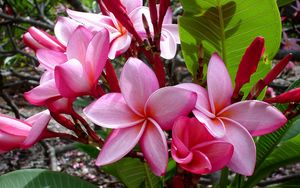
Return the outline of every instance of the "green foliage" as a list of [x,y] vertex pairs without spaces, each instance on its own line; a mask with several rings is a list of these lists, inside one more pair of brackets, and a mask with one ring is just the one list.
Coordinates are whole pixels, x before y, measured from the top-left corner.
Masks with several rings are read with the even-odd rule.
[[297,120],[295,120],[292,124],[290,129],[288,129],[288,130],[281,140],[281,142],[287,141],[288,140],[296,136],[300,133],[300,117],[298,117]]
[[71,176],[64,173],[51,171],[42,169],[27,169],[25,170],[19,170],[0,176],[0,182],[1,188],[96,188],[96,186],[89,183],[77,177]]
[[266,48],[264,55],[264,60],[260,64],[257,71],[252,77],[250,84],[247,84],[242,90],[246,95],[251,87],[257,80],[262,78],[271,68],[271,64],[269,60],[273,58],[279,47],[281,39],[281,25],[279,12],[275,0],[218,0],[181,0],[184,10],[184,15],[179,19],[180,33],[182,49],[186,64],[190,72],[195,75],[198,68],[198,49],[201,43],[204,48],[204,61],[207,63],[212,53],[216,51],[219,53],[226,64],[233,82],[242,56],[245,50],[255,37],[262,36],[265,38]]
[[288,141],[283,143],[276,148],[266,159],[262,165],[257,169],[253,175],[253,176],[249,177],[248,181],[246,182],[245,187],[252,187],[262,179],[266,177],[270,173],[274,170],[282,166],[297,162],[300,162],[300,149],[299,151],[300,145],[300,135],[298,135],[298,136]]
[[163,187],[162,179],[161,178],[154,175],[150,170],[147,164],[135,158],[124,158],[119,161],[113,164],[102,167],[101,169],[106,172],[113,175],[121,181],[129,188],[138,188],[142,187],[149,188],[158,188]]

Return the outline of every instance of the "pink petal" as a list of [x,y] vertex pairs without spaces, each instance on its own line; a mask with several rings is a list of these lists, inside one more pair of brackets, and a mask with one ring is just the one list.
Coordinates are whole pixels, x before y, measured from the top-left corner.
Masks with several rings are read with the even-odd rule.
[[4,133],[7,134],[17,136],[27,136],[29,131],[30,131],[31,127],[29,124],[24,122],[20,120],[15,119],[11,117],[0,114],[0,130],[4,135]]
[[214,137],[209,133],[204,124],[200,123],[196,118],[190,118],[184,116],[177,118],[177,119],[174,124],[172,131],[172,138],[174,139],[174,143],[177,144],[177,141],[181,141],[188,149],[190,149],[197,145],[201,143],[210,141],[214,139]]
[[127,51],[130,46],[132,38],[131,37],[127,31],[125,34],[121,35],[113,40],[112,44],[111,45],[108,57],[111,59],[115,59],[116,56],[118,56]]
[[212,112],[216,114],[217,113],[222,109],[231,103],[231,99],[233,91],[232,90],[232,86],[230,77],[225,65],[222,60],[219,56],[218,54],[214,53],[211,58],[208,65],[207,78],[208,92],[211,106]]
[[33,39],[39,43],[43,46],[49,49],[50,49],[63,52],[65,51],[65,46],[64,46],[54,37],[47,33],[32,26],[32,27],[29,28],[28,31],[33,38]]
[[56,100],[49,100],[51,101],[47,102],[46,107],[52,112],[59,114],[59,113],[63,113],[70,114],[72,111],[73,110],[72,105],[75,99],[76,98],[63,98],[63,97]]
[[42,66],[43,67],[48,70],[54,70],[54,67],[57,65],[59,65],[66,62],[67,60],[67,58],[65,54],[64,53],[52,50],[44,49],[39,49],[38,51],[37,49],[36,55],[39,62]]
[[86,51],[90,41],[91,40],[93,36],[91,32],[84,27],[82,26],[78,26],[77,28],[72,34],[69,40],[67,47],[67,56],[69,60],[73,58],[77,59],[79,62],[84,63],[85,61],[86,55]]
[[29,47],[35,51],[38,49],[46,48],[43,46],[34,39],[33,38],[30,34],[31,33],[27,32],[23,35],[23,38],[22,38],[25,45]]
[[98,81],[98,79],[105,65],[108,55],[110,45],[109,42],[109,34],[107,30],[106,29],[102,29],[94,35],[94,36],[91,40],[87,48],[84,66],[85,70],[88,75],[90,82],[93,84]]
[[210,172],[208,173],[212,173],[221,169],[226,166],[231,159],[233,154],[234,149],[233,145],[232,145],[229,143],[221,141],[217,141],[215,140],[216,141],[212,141],[204,143],[206,145],[197,146],[193,148],[193,152],[195,150],[202,152],[208,158],[210,162],[212,167]]
[[239,123],[249,131],[252,136],[257,136],[267,134],[272,132],[284,125],[287,121],[286,117],[278,110],[274,107],[265,102],[253,100],[249,100],[247,101],[242,101],[231,105],[222,110],[218,116],[221,117],[225,117],[233,120]]
[[[148,29],[153,30],[152,23],[151,21],[149,8],[144,6],[140,6],[142,7],[139,7],[135,9],[131,12],[130,12],[129,16],[131,20],[134,25],[135,28],[137,24],[138,25],[143,25],[142,16],[143,14],[146,18],[150,28]],[[135,29],[137,29],[136,27]],[[138,29],[137,31],[139,31]]]
[[145,111],[147,116],[152,118],[160,125],[162,129],[167,130],[172,129],[173,124],[176,119],[181,116],[186,116],[194,109],[197,97],[196,93],[188,91],[184,89],[173,87],[165,87],[158,90],[151,95],[148,100],[145,106]]
[[220,119],[218,118],[211,118],[207,116],[203,113],[197,110],[193,110],[193,113],[198,120],[199,121],[204,124],[210,133],[211,134],[215,137],[219,138],[223,137],[226,133],[226,131],[224,125]]
[[172,24],[173,19],[173,15],[171,7],[168,7],[167,11],[164,17],[163,24]]
[[171,154],[173,159],[178,163],[182,164],[186,164],[190,163],[193,158],[193,155],[191,151],[189,151],[185,153],[183,147],[181,147],[185,145],[176,146],[172,141],[171,150]]
[[113,23],[111,18],[108,16],[107,16],[100,14],[88,13],[75,11],[73,10],[67,9],[67,12],[70,17],[75,20],[81,23],[92,32],[98,31],[104,28],[108,29],[111,32],[116,32],[118,31],[115,27]]
[[42,75],[40,79],[40,85],[41,85],[47,82],[48,81],[52,80],[53,78],[54,80],[54,72],[50,70],[46,71],[42,74]]
[[68,43],[71,36],[77,27],[81,24],[69,18],[65,17],[58,17],[57,21],[55,25],[54,30],[55,35],[60,42],[65,46],[67,46]]
[[60,94],[65,97],[70,98],[75,97],[89,93],[91,89],[91,85],[90,87],[87,76],[84,71],[81,63],[76,59],[71,59],[65,63],[55,67],[54,73],[55,75],[55,82]]
[[163,24],[162,27],[163,30],[167,30],[174,38],[177,44],[180,44],[180,40],[179,35],[178,25],[176,24]]
[[56,97],[60,97],[60,95],[56,86],[54,79],[52,80],[50,80],[36,87],[29,91],[24,93],[24,96],[27,101],[32,104],[35,105],[41,106],[46,104],[47,100]]
[[151,120],[147,122],[147,125],[144,133],[141,138],[140,143],[141,149],[147,162],[149,165],[151,170],[154,174],[158,176],[162,176],[165,175],[166,170],[168,162],[168,148],[166,140],[166,137],[164,133],[159,126],[154,120]]
[[168,30],[162,29],[161,34],[160,44],[161,56],[162,57],[166,59],[172,59],[176,55],[177,47],[176,39],[175,38]]
[[186,164],[179,164],[180,167],[192,173],[197,174],[206,174],[211,172],[212,166],[210,162],[208,157],[206,155],[199,151],[194,151],[193,154],[193,159],[190,163]]
[[119,160],[131,151],[138,142],[143,134],[146,125],[146,121],[142,124],[130,127],[120,129],[116,129],[111,132],[109,136],[106,140],[104,145],[96,161],[96,166],[101,166],[113,163]]
[[136,58],[129,58],[123,68],[120,78],[120,86],[122,94],[123,95],[128,106],[135,112],[139,114],[144,114],[144,107],[147,100],[152,93],[159,88],[158,81],[153,71],[145,64],[140,60]]
[[27,137],[24,141],[21,146],[21,148],[28,148],[30,147],[37,142],[41,138],[42,134],[46,129],[49,122],[51,118],[50,113],[48,110],[45,110],[27,119],[26,118],[26,122],[32,125],[32,128]]
[[122,4],[123,4],[127,11],[127,13],[130,13],[131,12],[136,8],[143,6],[143,1],[141,0],[122,0]]
[[234,146],[234,150],[233,155],[231,160],[228,164],[227,166],[233,171],[240,174],[247,176],[251,176],[253,173],[255,167],[256,157],[256,149],[255,144],[249,132],[238,123],[232,120],[226,118],[222,118],[222,122],[223,121],[226,128],[226,132],[225,137],[221,139],[223,140],[230,143]]
[[22,142],[23,142],[26,137],[27,136],[19,136],[8,134],[4,132],[3,133],[0,129],[0,150],[3,152],[9,151],[13,149],[18,148]]
[[192,83],[182,83],[184,84],[179,84],[174,87],[177,87],[191,91],[195,92],[197,95],[197,100],[195,108],[208,116],[212,118],[216,116],[215,115],[211,113],[211,112],[208,95],[207,90],[199,85]]
[[88,106],[83,110],[84,114],[94,123],[103,127],[116,129],[128,127],[136,125],[144,121],[144,118],[138,116],[133,112],[131,110],[127,105],[123,97],[120,93],[111,93],[103,96],[99,99]]

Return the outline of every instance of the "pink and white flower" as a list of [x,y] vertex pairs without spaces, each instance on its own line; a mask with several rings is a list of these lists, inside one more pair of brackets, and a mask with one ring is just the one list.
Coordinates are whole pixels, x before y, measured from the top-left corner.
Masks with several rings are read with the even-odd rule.
[[276,108],[265,102],[254,100],[247,100],[231,104],[231,99],[233,92],[231,80],[228,72],[222,60],[217,54],[213,54],[208,65],[207,80],[207,90],[198,85],[190,83],[177,85],[177,87],[196,92],[198,95],[196,106],[193,112],[196,118],[205,125],[210,133],[215,137],[221,140],[231,143],[234,147],[233,157],[227,166],[232,170],[238,173],[249,176],[253,173],[256,159],[256,148],[252,138],[252,136],[257,136],[271,133],[285,124],[287,120],[283,114],[278,110]]
[[106,141],[96,161],[96,165],[101,166],[112,163],[120,159],[130,152],[134,148],[137,143],[139,143],[145,158],[154,174],[161,176],[165,173],[168,160],[168,150],[165,133],[162,130],[171,130],[176,117],[188,115],[194,107],[196,100],[196,94],[181,88],[171,87],[167,87],[159,89],[158,81],[153,71],[139,59],[133,58],[129,58],[124,67],[121,74],[120,83],[121,93],[111,93],[105,95],[84,109],[84,112],[88,118],[96,124],[108,128],[112,128],[113,130]]

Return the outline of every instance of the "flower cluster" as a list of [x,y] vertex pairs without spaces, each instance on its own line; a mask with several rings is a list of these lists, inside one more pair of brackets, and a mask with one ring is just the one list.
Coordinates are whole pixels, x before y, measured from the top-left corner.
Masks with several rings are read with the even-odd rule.
[[[116,162],[125,156],[138,153],[148,164],[153,173],[158,176],[162,176],[166,173],[170,149],[172,158],[177,162],[179,167],[194,174],[206,174],[214,172],[228,166],[232,171],[249,177],[254,171],[256,158],[256,147],[252,137],[271,133],[285,124],[288,119],[270,103],[281,103],[300,102],[299,89],[295,89],[276,97],[260,101],[255,99],[287,64],[290,56],[283,60],[263,79],[258,82],[244,101],[240,91],[243,85],[248,82],[255,71],[264,50],[264,39],[257,37],[245,52],[235,79],[235,88],[224,63],[217,53],[212,54],[207,71],[207,88],[194,83],[184,83],[173,86],[165,86],[165,76],[162,58],[171,59],[175,56],[177,47],[180,42],[178,34],[178,26],[172,23],[172,14],[168,1],[161,1],[160,6],[156,6],[156,1],[149,0],[149,8],[142,5],[142,0],[133,0],[111,1],[104,0],[99,2],[102,14],[83,13],[67,9],[68,17],[59,17],[54,28],[55,37],[34,27],[30,28],[23,38],[25,44],[33,49],[44,72],[38,86],[25,93],[24,97],[33,105],[44,106],[50,109],[23,121],[0,115],[0,153],[16,148],[27,148],[41,139],[58,136],[102,147],[95,165],[102,166]],[[96,100],[82,110],[86,117],[97,125],[111,130],[105,142],[73,108],[73,103],[79,96],[91,96]],[[47,130],[47,125],[51,117],[65,127],[73,131],[74,135],[55,133]],[[120,56],[126,57],[119,81],[110,61]],[[99,82],[100,78],[108,83],[110,89],[104,89]],[[147,59],[147,64],[140,59]]]

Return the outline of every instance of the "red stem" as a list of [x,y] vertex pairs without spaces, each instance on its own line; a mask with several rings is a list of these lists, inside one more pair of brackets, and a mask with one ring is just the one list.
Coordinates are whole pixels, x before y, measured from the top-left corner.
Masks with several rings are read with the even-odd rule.
[[61,133],[55,132],[48,130],[43,134],[41,139],[53,138],[57,137],[71,140],[78,142],[85,143],[83,144],[88,144],[88,140],[81,138],[76,137],[72,135],[65,133]]
[[101,146],[103,145],[103,141],[98,135],[89,125],[85,120],[84,118],[74,111],[71,114],[71,116],[75,119],[79,120],[81,123],[85,128],[89,136],[97,143],[99,143],[100,147]]
[[105,68],[106,72],[106,77],[109,87],[110,85],[111,92],[119,92],[121,91],[119,85],[117,76],[110,60],[107,60]]

